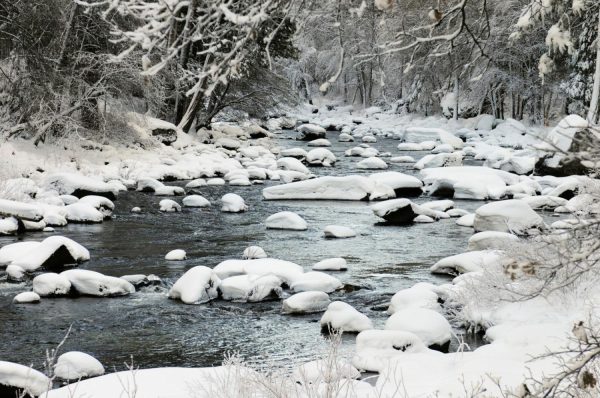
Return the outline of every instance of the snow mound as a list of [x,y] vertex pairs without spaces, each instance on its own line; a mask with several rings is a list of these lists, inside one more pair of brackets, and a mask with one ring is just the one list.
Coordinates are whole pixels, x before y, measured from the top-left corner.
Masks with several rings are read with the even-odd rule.
[[451,256],[442,259],[435,263],[430,269],[431,272],[437,274],[446,274],[453,275],[474,272],[478,272],[499,264],[506,258],[501,252],[494,250],[480,250],[478,251],[472,251]]
[[340,301],[335,301],[328,306],[320,321],[321,329],[326,332],[334,330],[337,331],[355,333],[370,329],[374,329],[371,320],[365,315],[356,310],[355,308],[348,304]]
[[68,279],[72,286],[73,290],[82,295],[86,295],[102,297],[108,297],[128,295],[135,292],[134,286],[130,283],[120,278],[105,275],[91,270],[74,269],[72,270],[63,271],[60,275]]
[[304,272],[302,267],[294,263],[283,260],[268,258],[260,258],[262,259],[242,260],[225,260],[214,267],[214,271],[219,278],[223,279],[237,275],[266,275],[271,274],[275,275],[288,285],[291,285],[294,281],[302,276]]
[[325,311],[331,302],[327,293],[320,291],[306,291],[304,292],[296,293],[283,301],[282,306],[282,314],[305,314]]
[[375,215],[382,218],[391,224],[402,225],[413,222],[418,216],[422,215],[437,219],[438,215],[436,211],[414,203],[408,199],[403,198],[401,199],[393,199],[381,202],[371,206],[371,209]]
[[356,232],[352,229],[348,227],[335,225],[329,225],[324,228],[324,236],[327,238],[351,238],[357,236]]
[[452,334],[452,330],[448,321],[439,313],[433,310],[424,308],[408,308],[396,312],[386,321],[385,330],[399,330],[414,333],[427,347],[435,346],[440,348],[449,344]]
[[37,293],[33,292],[24,292],[17,294],[13,299],[13,303],[19,304],[23,304],[36,303],[40,302],[40,297]]
[[106,218],[110,218],[115,207],[114,203],[110,200],[104,197],[96,195],[88,195],[81,198],[77,203],[83,204],[87,204],[93,207],[101,213]]
[[268,229],[296,230],[299,231],[306,230],[308,226],[307,222],[301,217],[297,214],[293,212],[287,211],[283,211],[278,213],[277,213],[270,216],[266,219],[265,224]]
[[249,209],[245,203],[243,198],[236,194],[229,193],[224,195],[221,199],[222,205],[221,212],[228,212],[235,213],[244,212]]
[[23,391],[34,396],[40,396],[47,391],[49,386],[51,386],[51,382],[44,374],[29,367],[14,363],[5,361],[0,361],[0,385],[12,387]]
[[410,288],[401,290],[392,297],[390,306],[388,308],[387,312],[391,315],[400,310],[403,310],[409,308],[424,308],[439,311],[441,308],[438,301],[439,297],[434,291],[425,284],[418,284]]
[[313,265],[312,270],[317,271],[338,271],[347,270],[347,263],[345,259],[338,257],[339,258],[331,258],[322,260],[317,263]]
[[168,297],[174,299],[179,299],[186,304],[201,304],[212,300],[218,297],[218,289],[222,281],[213,270],[204,266],[195,266],[187,271],[177,280],[168,293]]
[[176,202],[170,199],[164,199],[159,202],[159,211],[164,212],[181,212],[181,206]]
[[512,233],[519,235],[526,234],[528,230],[543,227],[544,223],[542,219],[525,201],[513,199],[489,203],[478,208],[475,213],[474,226],[475,231],[496,231]]
[[388,167],[387,163],[383,160],[377,157],[373,156],[374,157],[369,157],[361,161],[356,164],[356,168],[361,169],[387,169]]
[[266,258],[268,257],[266,253],[261,247],[257,246],[248,246],[244,251],[242,257],[244,259],[259,259]]
[[101,223],[105,217],[103,213],[98,210],[93,206],[89,204],[76,202],[65,207],[66,215],[66,221],[74,223]]
[[168,252],[165,256],[165,260],[172,261],[181,261],[186,259],[186,253],[184,250],[180,249],[176,249]]
[[296,383],[305,384],[335,383],[347,379],[356,379],[360,376],[360,372],[351,364],[339,359],[329,360],[331,359],[321,359],[302,364],[293,371],[293,379]]
[[422,192],[423,183],[417,178],[413,176],[398,172],[391,171],[389,172],[381,172],[370,175],[369,178],[381,184],[391,187],[394,191],[397,197],[408,196],[419,196]]
[[13,216],[19,218],[28,220],[37,221],[41,220],[44,216],[42,208],[36,205],[27,203],[19,202],[11,200],[4,199],[0,199],[0,215]]
[[317,291],[322,291],[328,293],[335,291],[343,286],[342,282],[338,279],[330,275],[317,271],[311,271],[303,274],[294,280],[294,281],[290,287],[294,292]]
[[94,195],[106,197],[110,200],[115,200],[118,194],[118,190],[114,185],[103,181],[77,174],[69,173],[59,173],[48,176],[43,183],[43,187],[49,190],[54,190],[60,195],[72,195],[79,198],[89,195]]
[[393,359],[401,355],[423,352],[427,350],[427,348],[418,336],[413,333],[407,331],[393,330],[365,330],[357,335],[356,340],[356,353],[352,361],[355,366],[362,371],[380,372],[394,366],[390,363]]
[[44,273],[37,276],[33,279],[33,291],[43,297],[52,296],[58,296],[67,295],[71,289],[71,283],[68,278],[63,275],[54,273]]
[[45,239],[41,242],[20,242],[4,246],[0,250],[0,264],[10,264],[19,266],[28,272],[32,272],[40,268],[53,269],[59,269],[69,264],[74,264],[89,260],[90,256],[89,251],[84,247],[71,239],[61,236],[52,236]]
[[211,203],[207,199],[200,195],[190,195],[183,198],[182,202],[185,207],[207,207],[211,206]]
[[491,249],[507,249],[520,239],[518,237],[510,233],[495,231],[483,231],[475,234],[468,239],[468,251],[475,251]]
[[306,161],[312,166],[322,166],[329,167],[334,165],[337,160],[334,154],[330,151],[324,148],[315,148],[308,152],[306,157]]
[[78,380],[83,378],[92,377],[103,375],[105,371],[103,366],[97,359],[90,355],[79,351],[70,351],[59,356],[54,368],[54,374],[58,377],[65,380]]
[[153,193],[158,196],[175,196],[184,195],[185,191],[183,188],[175,186],[166,186],[161,182],[155,179],[149,178],[144,178],[137,181],[137,191]]
[[307,145],[311,147],[329,147],[331,146],[331,142],[328,140],[324,138],[320,138],[320,139],[313,140],[309,142],[308,143]]
[[224,300],[247,302],[257,302],[272,299],[279,299],[282,294],[282,280],[274,275],[266,274],[268,275],[239,275],[226,278],[222,280],[219,289]]

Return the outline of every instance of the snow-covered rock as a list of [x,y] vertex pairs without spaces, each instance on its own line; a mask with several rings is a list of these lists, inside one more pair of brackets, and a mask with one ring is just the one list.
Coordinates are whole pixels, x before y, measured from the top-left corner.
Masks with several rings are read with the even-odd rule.
[[397,156],[389,159],[390,162],[393,163],[415,163],[415,159],[411,156]]
[[244,251],[242,257],[244,259],[259,259],[266,258],[268,257],[266,253],[261,247],[257,246],[248,246]]
[[37,276],[33,279],[33,291],[42,297],[55,296],[61,296],[69,294],[71,287],[71,283],[68,278],[61,274],[51,273],[44,273]]
[[336,162],[336,158],[334,154],[330,151],[324,148],[315,148],[308,152],[306,159],[309,165],[314,166],[323,166],[328,167],[333,166]]
[[422,194],[423,183],[417,178],[413,176],[398,172],[391,171],[389,172],[383,172],[371,174],[369,178],[381,184],[391,187],[394,191],[397,197],[414,196],[418,196]]
[[40,268],[53,269],[59,269],[69,264],[76,264],[90,259],[89,251],[84,247],[71,239],[61,236],[52,236],[45,239],[41,242],[20,242],[4,246],[0,250],[0,264],[9,264],[16,265],[28,272],[32,272]]
[[307,156],[307,152],[304,148],[290,148],[282,150],[280,154],[283,157],[281,158],[290,157],[298,159],[305,159]]
[[302,217],[297,214],[293,212],[287,211],[281,211],[283,212],[276,213],[268,217],[265,222],[266,227],[270,229],[296,230],[300,231],[308,229],[308,224]]
[[297,127],[297,131],[301,133],[297,140],[310,141],[321,138],[325,138],[326,134],[326,130],[322,127],[317,125],[308,123],[309,124],[303,124]]
[[118,194],[118,189],[113,185],[100,180],[78,174],[68,173],[59,173],[50,175],[44,180],[43,185],[46,189],[56,191],[60,195],[72,195],[79,198],[89,195],[94,195],[106,197],[110,200],[115,200]]
[[327,308],[320,321],[321,329],[325,332],[334,331],[356,333],[369,329],[373,329],[373,325],[370,319],[365,315],[356,310],[355,308],[348,304],[340,301],[333,301]]
[[233,276],[223,279],[219,287],[223,299],[227,300],[247,302],[257,302],[269,299],[279,299],[282,294],[282,280],[274,275],[267,274],[265,275],[241,275]]
[[141,208],[136,206],[137,207],[133,207],[130,211],[130,212],[135,214],[143,212]]
[[228,212],[235,213],[244,212],[249,209],[245,203],[243,198],[236,194],[229,193],[224,195],[221,199],[222,205],[221,212]]
[[305,314],[325,311],[331,302],[327,293],[320,291],[306,291],[304,292],[296,293],[283,301],[282,306],[282,313],[287,314]]
[[325,273],[317,271],[313,271],[302,274],[294,280],[290,287],[294,292],[317,291],[322,291],[328,293],[335,291],[343,286],[342,282],[338,279]]
[[401,290],[392,297],[390,305],[387,312],[391,315],[400,310],[411,308],[425,308],[438,311],[441,309],[438,301],[439,297],[427,284],[417,284],[410,288]]
[[59,356],[54,367],[54,374],[59,378],[66,380],[78,380],[83,378],[92,377],[103,375],[105,371],[103,365],[95,358],[89,354],[77,351],[70,351]]
[[101,223],[105,217],[103,213],[98,210],[93,206],[89,204],[76,202],[70,205],[65,206],[66,216],[66,221],[74,223]]
[[201,178],[197,179],[195,179],[189,182],[185,185],[185,188],[190,189],[192,189],[202,187],[207,185],[207,183],[205,179]]
[[457,225],[465,227],[473,227],[474,223],[475,215],[474,213],[470,213],[462,216],[457,219],[456,222]]
[[418,336],[413,333],[407,331],[393,330],[365,330],[357,335],[356,342],[356,353],[352,361],[357,368],[363,371],[379,372],[393,367],[393,360],[401,355],[423,352],[428,349]]
[[388,167],[387,163],[383,160],[377,157],[373,156],[365,159],[361,161],[356,164],[356,168],[361,169],[387,169]]
[[501,252],[493,250],[479,250],[459,254],[443,258],[434,264],[430,269],[431,273],[448,274],[453,275],[465,273],[482,271],[500,263],[506,258]]
[[25,227],[22,221],[20,222],[17,218],[11,217],[6,218],[0,218],[0,235],[12,235],[23,231]]
[[495,231],[484,231],[475,234],[468,239],[468,250],[473,251],[492,249],[507,249],[520,239],[516,236],[510,233]]
[[438,349],[443,351],[447,351],[452,335],[452,329],[449,323],[439,312],[425,308],[407,308],[396,312],[386,321],[385,330],[397,330],[409,332],[419,337],[426,346]]
[[442,153],[426,155],[414,164],[412,167],[419,170],[427,168],[454,167],[461,166],[462,164],[463,156],[461,152],[455,152],[451,153]]
[[320,138],[320,139],[313,140],[309,142],[308,143],[307,145],[311,147],[329,147],[331,146],[331,142],[328,140],[324,138]]
[[211,206],[211,203],[207,199],[200,195],[190,195],[183,198],[182,202],[185,207],[207,207]]
[[155,179],[149,178],[144,178],[137,181],[137,191],[153,193],[158,196],[180,196],[185,194],[185,190],[183,188],[175,186],[166,186],[161,182]]
[[115,207],[114,203],[110,200],[104,197],[96,195],[88,195],[81,198],[77,203],[82,204],[86,204],[90,205],[103,214],[104,218],[110,218]]
[[338,137],[338,141],[341,142],[352,142],[354,141],[354,137],[347,133],[341,133]]
[[13,282],[20,282],[24,279],[26,271],[21,267],[17,265],[12,265],[12,264],[7,266],[5,270],[7,275],[7,280]]
[[352,229],[348,227],[342,226],[333,225],[329,225],[324,228],[324,236],[327,238],[351,238],[356,236],[356,232]]
[[10,391],[2,390],[7,394],[5,398],[21,396],[19,394],[23,391],[28,394],[34,396],[42,396],[43,393],[46,392],[51,385],[50,379],[42,373],[30,367],[6,361],[0,361],[0,386],[5,386],[8,388],[14,388],[14,391]]
[[88,295],[101,297],[124,296],[135,292],[135,287],[130,283],[120,278],[109,276],[91,270],[75,269],[63,271],[60,275],[68,279],[71,284],[73,290],[82,295]]
[[286,199],[309,200],[373,200],[393,198],[395,194],[392,188],[385,185],[380,184],[375,181],[363,176],[352,175],[350,176],[338,177],[328,176],[276,186],[265,188],[263,191],[263,197],[268,200],[282,200]]
[[186,253],[184,250],[180,249],[176,249],[168,252],[165,256],[165,260],[172,261],[181,261],[186,259]]
[[222,281],[213,270],[205,266],[195,266],[187,271],[177,280],[168,293],[168,297],[174,299],[178,299],[187,304],[201,304],[212,300],[218,297],[218,289]]
[[295,171],[307,175],[311,175],[310,171],[301,161],[296,158],[292,157],[284,157],[277,160],[277,167],[282,170]]
[[162,212],[181,212],[181,205],[180,205],[176,202],[170,199],[164,199],[159,202],[159,210]]
[[268,258],[260,258],[262,259],[240,260],[225,260],[213,268],[214,272],[222,279],[237,275],[265,275],[272,274],[278,277],[289,286],[296,280],[302,276],[304,272],[302,267],[294,263],[283,260]]
[[330,258],[322,260],[318,262],[312,266],[312,270],[317,271],[338,271],[347,270],[347,261],[343,258],[338,257],[336,258]]
[[507,200],[489,203],[478,208],[475,213],[474,226],[475,231],[496,231],[512,233],[519,235],[526,234],[528,230],[543,227],[544,223],[542,218],[524,201],[512,199],[513,200]]
[[349,380],[356,379],[360,376],[360,372],[351,364],[341,359],[328,359],[321,359],[305,363],[294,369],[292,376],[294,382],[304,385],[315,385],[331,383],[335,386],[335,382],[345,385]]
[[24,292],[17,294],[13,299],[13,303],[18,304],[25,304],[36,303],[40,302],[40,297],[37,293],[33,292]]
[[13,216],[22,219],[36,221],[40,220],[45,216],[41,207],[33,204],[4,199],[0,199],[0,215]]
[[436,211],[427,208],[414,203],[408,199],[393,199],[381,202],[370,207],[373,213],[379,217],[383,218],[386,222],[397,225],[403,225],[413,222],[418,216],[423,215],[433,218],[438,218]]

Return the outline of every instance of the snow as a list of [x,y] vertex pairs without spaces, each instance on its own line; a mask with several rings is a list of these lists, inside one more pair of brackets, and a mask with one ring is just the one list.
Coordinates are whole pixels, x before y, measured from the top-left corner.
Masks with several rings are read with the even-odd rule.
[[190,195],[183,198],[182,202],[185,207],[210,207],[211,203],[207,199],[200,195]]
[[311,147],[331,147],[331,142],[328,140],[324,138],[320,138],[320,139],[313,140],[309,142],[308,143],[307,145]]
[[105,217],[103,213],[98,210],[93,206],[89,204],[77,202],[69,205],[65,206],[66,213],[66,217],[67,221],[77,223],[101,223]]
[[93,207],[99,211],[103,214],[104,218],[108,218],[111,216],[115,206],[113,202],[105,197],[94,195],[88,195],[81,198],[77,203],[82,204],[87,204]]
[[42,373],[29,367],[14,363],[5,361],[0,361],[0,385],[10,386],[25,390],[26,392],[35,396],[41,396],[51,385],[51,381]]
[[70,239],[59,235],[49,237],[40,242],[21,242],[5,246],[0,249],[0,264],[5,263],[19,266],[28,272],[32,272],[42,267],[61,267],[67,264],[79,263],[90,259],[89,251],[85,247]]
[[392,198],[396,196],[392,188],[378,183],[366,177],[354,175],[339,177],[328,176],[265,188],[263,191],[263,197],[268,200],[281,200],[285,199],[308,200],[355,200],[357,201],[367,199],[372,200]]
[[267,274],[265,275],[241,275],[233,276],[223,279],[219,287],[223,300],[228,300],[246,302],[257,302],[273,298],[278,299],[282,294],[282,280],[274,275]]
[[334,154],[330,151],[324,148],[315,148],[308,152],[306,156],[306,161],[312,166],[316,166],[321,165],[326,167],[330,167],[335,164],[337,159]]
[[425,308],[413,308],[398,310],[386,321],[385,330],[399,330],[413,333],[421,339],[425,345],[429,347],[433,345],[442,346],[446,344],[451,340],[452,334],[452,330],[449,323],[439,312]]
[[175,283],[169,291],[168,297],[174,299],[178,299],[187,304],[201,304],[212,300],[218,297],[218,290],[221,280],[213,270],[204,266],[195,266],[184,273]]
[[25,275],[25,270],[21,267],[17,265],[13,265],[11,264],[6,267],[5,271],[9,280],[12,281],[22,281]]
[[461,166],[463,159],[463,154],[460,152],[455,152],[451,153],[443,153],[426,155],[414,164],[412,168],[420,170],[426,168],[451,167]]
[[371,174],[369,178],[381,184],[391,187],[396,193],[396,195],[403,193],[412,193],[416,192],[420,194],[423,183],[417,177],[394,171],[384,172]]
[[312,266],[312,270],[317,271],[338,271],[347,270],[347,261],[343,258],[338,257],[336,258],[330,258],[322,260],[318,262]]
[[137,207],[133,207],[130,211],[132,213],[141,213],[142,211],[142,209],[141,208],[136,206]]
[[333,225],[329,225],[324,228],[324,236],[327,238],[351,238],[356,236],[356,232],[352,229],[348,227],[342,226]]
[[40,301],[40,297],[37,293],[33,292],[24,292],[17,294],[13,299],[13,303],[20,304],[37,303]]
[[401,225],[413,222],[418,215],[424,215],[433,218],[438,218],[437,213],[433,210],[414,203],[408,199],[393,199],[378,203],[372,206],[371,209],[375,215],[382,218],[392,224],[397,224]]
[[392,360],[399,356],[427,351],[427,348],[418,336],[413,333],[407,331],[393,330],[365,330],[357,335],[356,340],[356,352],[352,360],[353,365],[362,371],[379,372],[386,370],[393,365]]
[[187,183],[185,186],[186,189],[192,189],[202,187],[207,185],[207,183],[205,179],[201,178],[197,179],[195,179]]
[[465,227],[473,227],[474,223],[475,215],[474,213],[470,213],[462,216],[457,219],[456,222],[457,225]]
[[19,202],[11,200],[4,199],[0,199],[0,215],[12,216],[28,220],[38,221],[42,219],[44,215],[42,209],[36,205],[27,203]]
[[165,256],[165,260],[172,261],[181,261],[186,259],[186,253],[184,250],[180,249],[176,249],[168,252]]
[[388,167],[387,163],[383,160],[377,157],[370,157],[361,161],[356,164],[356,168],[361,169],[387,169]]
[[325,311],[331,302],[327,293],[320,291],[305,291],[293,295],[284,300],[282,304],[282,314],[305,314]]
[[322,291],[326,293],[330,293],[344,286],[339,279],[325,273],[317,271],[313,271],[302,274],[294,280],[290,287],[294,292],[317,291]]
[[159,202],[159,210],[162,212],[180,212],[181,210],[181,206],[176,202],[170,199],[164,199]]
[[55,191],[60,195],[72,195],[80,198],[87,195],[93,194],[106,197],[111,200],[116,199],[119,190],[113,185],[97,179],[78,174],[68,173],[56,173],[48,176],[44,181],[43,185],[46,189]]
[[221,212],[230,212],[234,213],[245,212],[248,208],[243,199],[238,194],[229,193],[224,195],[221,199],[222,205]]
[[103,375],[105,371],[103,366],[98,360],[89,354],[77,351],[70,351],[59,356],[54,367],[54,374],[58,377],[65,380],[77,380],[84,378]]
[[432,273],[456,275],[457,274],[481,271],[499,264],[505,259],[501,252],[493,250],[477,250],[463,253],[443,258],[434,264],[430,269]]
[[507,249],[520,239],[515,235],[506,232],[490,231],[483,231],[475,234],[468,239],[468,251],[475,251],[491,249]]
[[36,276],[33,280],[33,291],[43,297],[67,295],[71,289],[71,283],[67,277],[61,274],[51,273],[44,273]]
[[0,219],[0,235],[11,235],[17,233],[19,229],[19,222],[16,218],[12,217],[8,217],[10,218],[6,218]]
[[438,302],[438,295],[430,287],[425,284],[417,284],[410,288],[401,290],[399,291],[392,297],[390,306],[388,308],[387,312],[391,315],[400,310],[411,308],[425,308],[437,311],[442,310]]
[[278,277],[285,283],[290,285],[304,274],[302,267],[294,263],[283,260],[268,258],[259,258],[261,259],[237,260],[226,260],[220,263],[213,269],[220,279],[224,279],[231,276],[247,274],[250,275],[265,275],[272,274]]
[[91,270],[74,269],[65,271],[60,274],[68,279],[72,286],[73,290],[82,295],[86,295],[102,297],[108,297],[128,295],[135,292],[134,286],[130,283],[120,278],[109,276]]
[[526,234],[528,230],[535,228],[540,228],[544,225],[543,220],[527,203],[521,200],[511,199],[513,200],[507,200],[489,203],[478,208],[475,213],[474,226],[475,231],[496,231],[513,233],[519,235]]
[[297,214],[293,212],[287,211],[283,211],[278,213],[277,213],[270,216],[266,219],[265,224],[268,229],[294,230],[301,231],[306,230],[308,226],[307,222],[301,217]]
[[565,199],[557,196],[543,195],[538,196],[527,196],[520,199],[525,202],[533,209],[552,209],[556,208],[560,206],[565,206],[569,202]]
[[333,301],[327,308],[320,321],[320,323],[322,330],[334,330],[342,332],[346,332],[355,333],[374,328],[370,319],[365,315],[356,310],[355,308],[348,304],[340,301]]
[[292,376],[294,381],[301,384],[307,384],[334,383],[346,379],[356,379],[360,376],[360,372],[351,364],[341,359],[331,359],[327,358],[308,362],[301,365],[294,370]]
[[242,257],[244,259],[257,259],[266,258],[268,257],[266,253],[261,247],[257,246],[248,246],[244,251]]
[[143,178],[137,181],[137,191],[145,192],[149,192],[153,193],[158,196],[171,196],[184,195],[185,191],[183,188],[175,186],[166,186],[161,182],[155,179],[151,178]]

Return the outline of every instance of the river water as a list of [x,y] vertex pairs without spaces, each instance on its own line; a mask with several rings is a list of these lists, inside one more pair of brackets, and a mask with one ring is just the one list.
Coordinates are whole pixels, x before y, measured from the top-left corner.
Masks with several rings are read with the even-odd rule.
[[[378,327],[383,327],[387,316],[383,309],[395,292],[419,282],[446,283],[450,278],[431,275],[428,269],[438,259],[464,251],[472,229],[456,226],[454,219],[403,227],[377,225],[379,220],[364,202],[318,201],[263,201],[261,193],[263,188],[275,183],[245,187],[212,186],[200,188],[200,193],[213,202],[211,209],[185,209],[180,213],[163,214],[158,211],[158,202],[163,198],[144,193],[130,192],[120,194],[112,220],[96,225],[70,225],[56,231],[82,244],[90,250],[92,258],[80,267],[115,276],[130,274],[157,274],[166,283],[163,288],[145,290],[123,298],[63,298],[43,299],[38,305],[15,305],[10,302],[16,293],[31,289],[30,284],[8,284],[0,281],[0,359],[30,365],[40,369],[46,349],[56,347],[71,324],[72,330],[63,350],[80,350],[96,356],[108,370],[123,369],[123,363],[132,357],[138,367],[180,366],[197,367],[219,365],[227,352],[236,352],[248,362],[260,365],[266,363],[287,366],[314,358],[322,353],[326,343],[318,324],[321,314],[298,316],[280,315],[280,301],[246,304],[218,300],[202,305],[187,305],[166,298],[167,288],[190,267],[198,265],[213,267],[223,260],[240,257],[245,247],[258,244],[272,257],[291,261],[301,265],[308,271],[314,263],[328,257],[345,257],[349,265],[349,271],[333,273],[345,283],[359,287],[351,292],[331,293],[331,299],[346,301],[368,315]],[[357,143],[337,143],[337,133],[329,133],[338,162],[334,168],[313,168],[316,175],[343,175],[373,172],[357,170],[353,167],[360,158],[343,157],[343,152]],[[263,223],[268,216],[283,209],[297,212],[309,223],[309,230],[300,232],[267,230]],[[249,211],[241,214],[220,213],[219,198],[228,191],[241,195],[249,206]],[[324,227],[331,224],[346,225],[357,231],[358,236],[351,239],[327,240],[322,237]],[[21,240],[41,240],[48,234],[30,233],[22,237],[0,237],[0,246]],[[188,260],[173,262],[164,260],[164,254],[175,248],[186,249]],[[399,155],[396,140],[380,139],[373,147]],[[291,132],[280,137],[280,147],[307,147],[305,143],[291,140]],[[484,203],[473,201],[456,201],[455,207],[472,211]],[[410,165],[391,165],[389,169],[416,175]],[[350,335],[343,338],[343,350],[351,353],[354,337]],[[143,214],[131,214],[129,210],[135,206],[143,207]],[[422,197],[414,201],[421,203],[432,198]],[[425,153],[410,153],[418,159]],[[184,186],[185,182],[168,183]]]

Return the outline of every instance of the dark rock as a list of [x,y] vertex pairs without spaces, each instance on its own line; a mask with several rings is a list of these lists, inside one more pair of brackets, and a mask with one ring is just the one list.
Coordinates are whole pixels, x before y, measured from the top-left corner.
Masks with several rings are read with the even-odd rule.
[[176,130],[170,129],[161,129],[160,128],[152,130],[152,136],[156,138],[164,144],[166,145],[170,145],[171,144],[177,140],[177,134]]
[[77,189],[70,194],[80,199],[85,196],[93,195],[100,196],[104,197],[112,201],[116,200],[117,196],[112,191],[102,192],[97,192],[84,189],[78,189],[80,188]]

